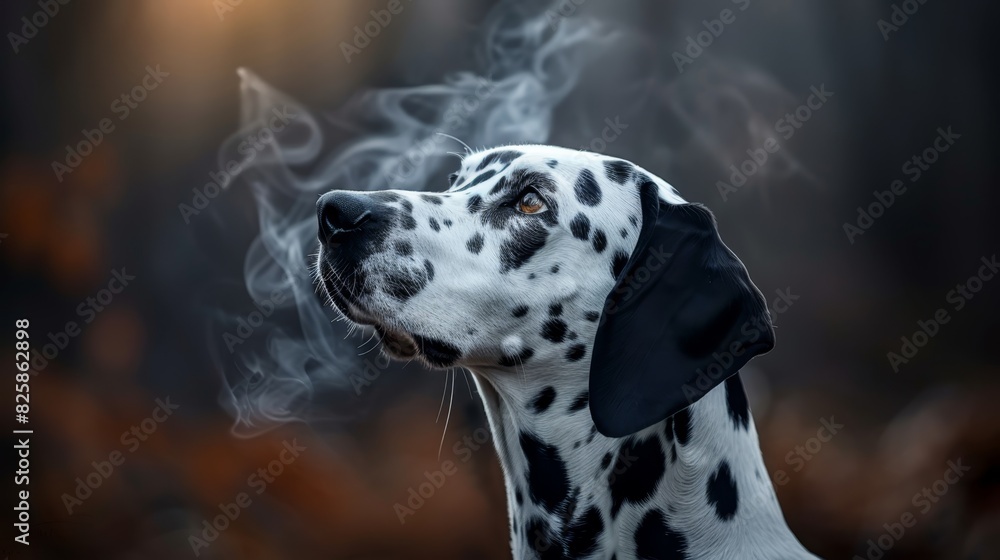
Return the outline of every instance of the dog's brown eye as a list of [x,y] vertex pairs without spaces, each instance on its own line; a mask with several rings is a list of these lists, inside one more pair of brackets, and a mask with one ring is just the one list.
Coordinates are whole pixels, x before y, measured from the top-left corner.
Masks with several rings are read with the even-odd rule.
[[545,205],[541,196],[534,192],[529,191],[523,195],[518,204],[519,211],[525,214],[533,214],[541,212],[545,209]]

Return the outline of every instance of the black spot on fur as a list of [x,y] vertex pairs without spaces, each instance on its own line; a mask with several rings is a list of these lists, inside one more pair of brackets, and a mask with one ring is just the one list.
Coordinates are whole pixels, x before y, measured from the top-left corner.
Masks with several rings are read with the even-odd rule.
[[509,189],[509,182],[508,177],[505,176],[500,179],[490,190],[488,194],[492,196],[504,190]]
[[515,499],[517,504],[519,505],[523,505],[523,494],[520,488],[516,488],[515,491]]
[[438,222],[434,217],[430,217],[428,221],[431,228],[433,230],[436,232],[440,231],[440,226]]
[[404,209],[404,211],[408,213],[412,213],[413,209],[413,205],[412,202],[406,199],[402,199],[400,202],[400,206]]
[[665,470],[666,459],[658,437],[649,437],[640,442],[630,437],[620,447],[614,467],[608,476],[608,483],[611,491],[612,501],[611,515],[615,518],[624,502],[642,503],[651,498]]
[[601,229],[595,229],[594,235],[592,240],[593,246],[596,252],[601,253],[605,249],[607,245],[607,241],[606,237],[604,233]]
[[403,214],[400,218],[400,222],[402,227],[407,230],[412,230],[417,227],[417,223],[415,219],[411,215],[407,214]]
[[467,208],[470,213],[474,214],[478,212],[482,209],[483,204],[482,199],[479,195],[474,195],[467,201]]
[[635,215],[631,215],[629,218],[630,224],[634,227],[638,227],[638,217]]
[[467,190],[489,179],[498,173],[494,170],[490,170],[475,177],[470,181],[454,191],[455,192],[459,192]]
[[428,281],[432,281],[434,277],[434,268],[431,262],[425,259],[424,262],[424,266]]
[[570,228],[573,235],[577,238],[583,240],[588,240],[590,229],[590,221],[584,214],[580,213],[570,222]]
[[529,261],[532,256],[544,246],[549,232],[538,221],[532,221],[525,224],[514,232],[512,236],[502,245],[500,253],[501,257],[501,273],[506,273],[519,268]]
[[729,415],[737,429],[741,427],[745,430],[749,430],[750,411],[746,393],[738,375],[733,375],[725,381],[727,400],[727,406]]
[[562,307],[561,303],[555,303],[549,306],[549,315],[553,317],[559,316],[562,312]]
[[600,203],[602,196],[601,190],[593,174],[590,170],[583,170],[580,174],[575,184],[575,191],[576,197],[580,203],[589,206],[595,206]]
[[600,317],[600,312],[594,311],[589,311],[585,313],[585,319],[589,322],[596,322]]
[[451,227],[453,223],[452,220],[448,219],[444,219],[442,223],[447,227]]
[[513,317],[518,318],[525,316],[528,313],[529,309],[527,306],[517,306],[512,312]]
[[628,231],[624,228],[623,227],[620,231],[620,234],[623,239],[628,237]]
[[691,417],[689,408],[685,408],[677,413],[672,417],[673,421],[674,433],[678,442],[682,445],[686,445],[689,441],[692,425]]
[[577,344],[570,347],[567,351],[565,356],[568,361],[573,362],[578,361],[584,357],[586,352],[586,346],[583,344]]
[[557,161],[552,159],[548,159],[547,161],[546,159],[546,163],[550,168],[554,168],[553,169],[557,167],[558,163]]
[[402,272],[390,274],[386,276],[383,290],[390,296],[402,302],[406,301],[424,288],[428,280],[426,277],[415,274]]
[[533,348],[523,348],[518,354],[502,356],[498,363],[500,365],[504,367],[508,367],[523,366],[533,355]]
[[581,517],[570,524],[565,533],[565,543],[564,558],[576,559],[588,556],[596,551],[599,536],[604,531],[604,523],[599,510],[592,505],[585,511]]
[[378,192],[369,193],[371,197],[382,202],[396,202],[401,198],[399,194],[391,191],[376,191]]
[[533,273],[530,273],[528,276],[529,281],[530,280],[534,280],[536,277],[537,276]]
[[632,174],[632,165],[627,162],[620,160],[613,161],[605,161],[604,166],[605,172],[608,178],[616,183],[623,184],[628,181]]
[[567,558],[563,553],[562,543],[553,536],[550,528],[542,519],[534,518],[525,524],[523,536],[527,545],[527,549],[535,551],[538,554],[531,557],[541,560],[564,560]]
[[542,442],[533,435],[522,431],[519,436],[520,444],[528,465],[528,471],[527,475],[529,495],[534,503],[539,505],[549,512],[554,511],[558,505],[566,499],[569,493],[569,483],[565,464],[556,447]]
[[617,279],[622,274],[630,256],[623,251],[617,251],[614,255],[612,261],[611,273],[613,279]]
[[541,336],[546,339],[554,343],[559,343],[563,341],[567,330],[567,324],[563,321],[559,319],[548,319],[543,325]]
[[532,407],[536,413],[541,413],[547,410],[555,400],[556,394],[554,387],[549,386],[542,389],[532,402]]
[[427,194],[420,194],[420,198],[425,201],[435,205],[441,205],[442,201],[440,197],[435,195]]
[[461,356],[461,351],[456,347],[446,342],[432,338],[419,336],[414,334],[412,336],[425,360],[434,367],[448,367],[458,360]]
[[738,490],[727,461],[722,460],[715,473],[708,479],[707,488],[707,494],[708,502],[714,506],[718,517],[724,521],[731,520],[735,515],[738,508]]
[[551,267],[550,271],[552,274],[556,274],[559,272],[560,268],[560,267],[558,264]]
[[636,530],[634,537],[636,545],[636,557],[641,560],[684,560],[688,558],[687,553],[688,545],[686,537],[681,533],[673,529],[667,522],[662,511],[658,509],[653,509],[646,513]]
[[474,254],[479,254],[483,248],[484,242],[484,237],[482,233],[476,233],[468,240],[466,246],[468,250]]
[[612,454],[609,452],[607,452],[602,459],[601,464],[601,468],[602,470],[607,469],[611,462],[612,458]]
[[476,168],[477,173],[493,163],[508,164],[515,159],[523,155],[523,153],[515,150],[499,150],[491,153],[484,158]]
[[397,240],[394,244],[394,248],[396,253],[401,256],[408,256],[412,254],[412,246],[408,241]]
[[589,391],[582,391],[576,398],[571,405],[568,410],[570,412],[576,412],[584,409],[587,407],[589,400]]
[[576,339],[578,338],[578,334],[574,331],[570,331],[568,335],[567,334],[567,339],[571,341]]

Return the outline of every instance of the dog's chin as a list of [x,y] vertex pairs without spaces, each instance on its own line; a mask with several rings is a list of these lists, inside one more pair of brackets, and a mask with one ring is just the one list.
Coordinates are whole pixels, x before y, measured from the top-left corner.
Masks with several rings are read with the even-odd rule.
[[348,321],[360,326],[373,327],[387,353],[393,358],[401,360],[408,360],[417,356],[419,350],[413,338],[405,332],[386,327],[386,322],[381,320],[362,306],[359,302],[354,301],[329,279],[324,279],[323,286],[333,305]]
[[355,324],[374,328],[384,349],[391,358],[402,360],[419,358],[430,367],[440,369],[451,367],[461,354],[459,349],[448,343],[432,338],[418,336],[406,329],[395,326],[397,321],[374,312],[348,290],[332,280],[332,274],[324,273],[322,277],[322,285],[332,304],[347,320]]

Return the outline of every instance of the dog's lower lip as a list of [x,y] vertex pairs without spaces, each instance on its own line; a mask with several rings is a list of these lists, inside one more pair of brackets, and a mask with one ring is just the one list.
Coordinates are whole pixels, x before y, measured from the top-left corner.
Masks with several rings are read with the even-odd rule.
[[418,348],[412,338],[405,334],[398,331],[389,330],[383,324],[375,323],[373,326],[380,337],[382,344],[391,354],[395,354],[397,357],[405,359],[411,358],[416,355]]

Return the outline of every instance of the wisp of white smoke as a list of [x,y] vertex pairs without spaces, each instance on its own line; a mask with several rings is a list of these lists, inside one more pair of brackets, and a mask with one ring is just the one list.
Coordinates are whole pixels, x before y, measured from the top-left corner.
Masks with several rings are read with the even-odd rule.
[[[238,375],[224,374],[222,405],[235,417],[234,434],[251,436],[288,421],[308,419],[310,399],[318,390],[350,387],[349,375],[358,368],[357,347],[344,341],[345,326],[337,323],[315,290],[308,264],[317,247],[315,209],[316,197],[331,189],[379,190],[393,188],[413,190],[440,189],[430,182],[447,159],[448,137],[453,135],[476,147],[516,143],[544,143],[550,136],[554,110],[573,89],[589,55],[614,40],[614,33],[592,19],[556,17],[524,3],[502,3],[487,16],[478,48],[480,69],[448,76],[440,84],[370,91],[357,97],[331,117],[323,120],[246,69],[239,70],[242,81],[242,130],[264,127],[277,113],[291,114],[291,124],[275,135],[264,152],[254,154],[236,178],[251,189],[258,207],[259,233],[245,256],[244,274],[248,294],[257,302],[270,302],[278,309],[268,321],[264,350],[235,352]],[[236,161],[242,136],[236,133],[220,149],[220,161]],[[363,130],[348,141],[336,145],[324,128]],[[297,325],[275,326],[278,314],[297,319]]]

